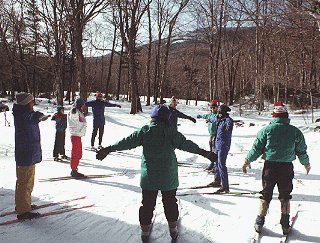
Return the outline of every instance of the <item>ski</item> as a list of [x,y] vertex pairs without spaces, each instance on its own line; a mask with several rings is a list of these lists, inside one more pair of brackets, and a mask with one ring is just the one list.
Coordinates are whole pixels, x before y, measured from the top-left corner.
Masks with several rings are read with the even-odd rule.
[[92,152],[97,152],[100,151],[96,148],[84,148],[84,150]]
[[[210,188],[215,188],[210,184],[206,185],[204,185],[189,187],[181,188],[177,188],[180,190],[191,189],[195,189]],[[232,184],[228,184],[231,185],[239,185],[239,183],[230,183]]]
[[85,177],[74,177],[70,176],[56,177],[51,178],[39,179],[40,182],[50,182],[66,180],[76,179],[77,180],[82,180],[91,179],[104,178],[108,177],[117,176],[125,175],[127,172],[126,170],[123,171],[118,173],[106,174],[88,175],[83,176]]
[[283,235],[280,241],[280,243],[286,243],[288,239],[288,237],[290,234],[292,229],[297,217],[298,217],[298,213],[299,211],[298,209],[292,217],[291,216],[290,223],[290,230],[288,234],[287,235]]
[[[40,204],[36,205],[36,207],[31,210],[35,210],[47,207],[58,205],[79,200],[84,199],[87,197],[85,196],[82,197],[74,198],[66,200],[55,202]],[[12,211],[5,212],[0,214],[0,217],[3,217],[14,214],[17,212],[14,210]]]
[[253,195],[259,192],[245,192],[235,191],[231,191],[229,192],[224,193],[210,192],[195,192],[185,193],[181,193],[177,194],[177,196],[181,196],[198,195],[233,195],[235,196],[240,195],[238,196],[245,195]]
[[[77,210],[82,209],[93,207],[96,204],[90,204],[92,205],[87,205],[76,207],[68,207],[61,209],[52,211],[44,212],[46,213],[42,213],[37,217],[33,219],[36,219],[46,217],[51,215],[55,215],[60,214]],[[29,219],[22,220],[14,219],[11,220],[8,220],[0,223],[0,227],[2,225],[7,225],[25,221]]]

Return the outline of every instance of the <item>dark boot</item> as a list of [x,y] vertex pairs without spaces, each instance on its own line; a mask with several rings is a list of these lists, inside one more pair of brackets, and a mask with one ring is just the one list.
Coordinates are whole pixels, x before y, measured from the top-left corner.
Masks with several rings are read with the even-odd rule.
[[170,235],[173,240],[176,240],[178,236],[179,232],[178,233],[177,221],[173,221],[175,222],[168,222]]
[[258,215],[255,222],[254,227],[256,231],[256,232],[260,233],[265,221],[265,217],[267,213],[269,206],[269,202],[265,200],[261,199],[260,198],[260,202]]
[[211,183],[208,185],[214,187],[219,187],[220,189],[221,185],[221,181],[219,177],[219,180],[218,178],[214,178],[216,179]]
[[75,178],[85,178],[86,176],[84,174],[80,173],[76,170],[72,170],[71,172],[71,176]]
[[261,233],[261,230],[263,226],[265,221],[265,217],[263,216],[258,215],[255,222],[254,227],[256,232]]
[[141,241],[144,242],[148,242],[149,240],[150,233],[151,229],[151,225],[140,225],[141,229]]
[[282,227],[283,233],[285,235],[286,235],[290,232],[291,228],[289,224],[290,212],[290,203],[289,199],[280,199],[281,205],[281,218],[280,223]]
[[283,233],[285,235],[286,235],[290,232],[291,228],[289,224],[289,219],[290,215],[286,214],[281,214],[281,218],[280,223],[282,227]]
[[41,215],[40,213],[32,212],[24,212],[26,213],[19,214],[17,215],[17,219],[20,220],[31,219],[39,217]]

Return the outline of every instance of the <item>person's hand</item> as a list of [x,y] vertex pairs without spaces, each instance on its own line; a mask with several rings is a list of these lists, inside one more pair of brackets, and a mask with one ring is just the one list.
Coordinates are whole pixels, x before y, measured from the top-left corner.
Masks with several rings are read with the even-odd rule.
[[192,117],[188,118],[194,123],[196,123],[196,119]]
[[199,118],[203,118],[202,117],[201,115],[197,115],[198,120]]
[[247,173],[247,170],[250,169],[251,169],[251,167],[250,162],[245,159],[245,161],[242,167],[242,169],[243,173]]
[[303,166],[305,166],[306,174],[309,174],[309,172],[311,168],[310,164],[306,165]]
[[121,108],[121,105],[117,105],[118,108]]
[[39,117],[39,121],[45,121],[52,115],[42,115]]
[[217,161],[218,157],[214,152],[203,150],[205,149],[200,149],[199,154],[204,157],[205,157],[211,161],[212,162],[213,162]]
[[97,159],[102,161],[111,151],[111,147],[109,146],[104,148],[103,148],[98,151],[97,151],[96,155],[96,159]]

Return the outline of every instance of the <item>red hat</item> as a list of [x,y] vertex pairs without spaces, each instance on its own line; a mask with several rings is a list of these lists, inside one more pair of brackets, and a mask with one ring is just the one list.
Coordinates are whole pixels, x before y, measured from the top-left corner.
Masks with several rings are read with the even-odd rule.
[[272,115],[274,117],[288,117],[288,113],[287,108],[283,103],[282,101],[277,101],[279,102],[275,102],[274,107],[274,109]]
[[218,101],[216,100],[212,100],[209,105],[211,107],[209,108],[214,108],[218,107]]
[[96,98],[102,98],[103,95],[102,94],[100,91],[97,91],[96,94]]

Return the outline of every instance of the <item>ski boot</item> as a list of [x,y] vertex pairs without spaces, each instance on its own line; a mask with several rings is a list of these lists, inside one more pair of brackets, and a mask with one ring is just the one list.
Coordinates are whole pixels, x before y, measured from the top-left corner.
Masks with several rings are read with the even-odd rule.
[[17,215],[17,219],[20,220],[24,220],[28,219],[32,220],[31,219],[39,217],[42,214],[35,212],[24,212],[26,213],[19,214]]
[[282,227],[283,234],[285,235],[289,234],[289,233],[291,229],[290,225],[289,224],[289,217],[291,217],[287,214],[281,214],[281,218],[280,223]]
[[208,184],[208,186],[215,187],[219,187],[220,189],[221,185],[221,181],[219,177],[219,179],[215,178],[215,179],[212,183]]
[[168,222],[170,235],[172,239],[172,240],[176,240],[179,234],[177,225],[177,221],[173,221],[175,222]]
[[86,178],[86,176],[84,174],[80,173],[76,170],[72,170],[71,172],[71,176],[75,178]]
[[261,233],[261,230],[263,226],[265,221],[265,217],[258,215],[255,222],[254,226],[255,230],[257,233]]
[[150,234],[151,228],[150,230],[151,226],[149,225],[140,225],[141,229],[141,240],[143,243],[147,243],[149,240]]

